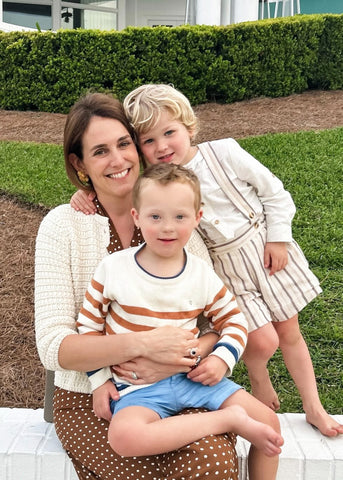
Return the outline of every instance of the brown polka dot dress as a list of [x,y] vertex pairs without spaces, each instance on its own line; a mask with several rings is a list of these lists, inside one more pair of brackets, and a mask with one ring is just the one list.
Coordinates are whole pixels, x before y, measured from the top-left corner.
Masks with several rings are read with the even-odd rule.
[[[66,391],[57,387],[55,391],[54,402],[54,420],[57,435],[72,461],[79,479],[122,480],[238,480],[238,466],[235,448],[235,435],[210,435],[179,450],[156,456],[142,457],[122,457],[116,454],[109,446],[107,437],[108,433],[108,422],[98,419],[92,411],[92,395]],[[189,409],[181,414],[189,414],[199,411],[198,409]]]

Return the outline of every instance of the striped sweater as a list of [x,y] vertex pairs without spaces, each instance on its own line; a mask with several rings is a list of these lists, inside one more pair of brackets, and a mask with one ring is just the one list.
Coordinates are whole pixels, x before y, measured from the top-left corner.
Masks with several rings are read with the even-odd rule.
[[[64,339],[70,335],[77,335],[76,320],[84,298],[84,294],[98,264],[103,258],[108,256],[107,247],[110,237],[108,218],[98,215],[86,215],[72,209],[70,205],[61,205],[47,213],[40,226],[36,242],[35,269],[35,328],[37,348],[41,361],[46,369],[55,371],[55,385],[63,389],[87,394],[91,393],[90,383],[86,373],[63,369],[59,362],[59,354],[60,346]],[[198,233],[195,230],[186,248],[211,264],[207,250]]]
[[[214,330],[218,332],[219,338],[211,354],[219,357],[227,364],[230,375],[244,350],[247,340],[247,326],[245,316],[240,312],[235,299],[209,265],[194,255],[187,253],[184,268],[177,276],[169,278],[159,278],[148,273],[137,264],[136,255],[141,246],[112,254],[101,261],[97,268],[86,293],[77,323],[80,334],[118,334],[148,330],[161,326],[170,325],[187,329],[198,335],[197,316],[203,313]],[[112,377],[119,388],[126,383],[107,368],[88,373],[93,390]],[[132,386],[124,391],[133,391],[138,386]]]

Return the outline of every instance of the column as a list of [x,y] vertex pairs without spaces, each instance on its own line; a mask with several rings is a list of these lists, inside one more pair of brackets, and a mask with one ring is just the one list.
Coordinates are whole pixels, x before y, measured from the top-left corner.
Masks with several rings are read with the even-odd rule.
[[196,24],[217,25],[221,25],[221,0],[211,0],[210,2],[207,0],[198,0],[196,6]]
[[231,23],[237,23],[247,21],[251,21],[258,20],[258,16],[259,0],[232,0],[232,4],[231,8],[232,12]]

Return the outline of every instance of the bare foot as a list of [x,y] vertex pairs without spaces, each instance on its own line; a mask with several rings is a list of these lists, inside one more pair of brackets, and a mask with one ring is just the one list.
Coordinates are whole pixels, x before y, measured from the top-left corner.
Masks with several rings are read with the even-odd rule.
[[307,422],[316,427],[324,436],[334,437],[340,434],[343,434],[343,425],[339,423],[335,420],[327,413],[322,406],[320,409],[314,412],[306,412],[306,418]]
[[247,412],[241,407],[237,405],[229,406],[230,413],[234,416],[236,424],[232,430],[239,435],[247,440],[259,450],[260,450],[267,456],[271,457],[281,453],[281,446],[283,445],[284,441],[281,435],[268,425],[255,420],[247,414]]
[[250,378],[250,380],[252,391],[252,395],[274,411],[279,410],[280,404],[277,393],[274,389],[269,376],[268,370],[266,369],[264,374],[258,378]]

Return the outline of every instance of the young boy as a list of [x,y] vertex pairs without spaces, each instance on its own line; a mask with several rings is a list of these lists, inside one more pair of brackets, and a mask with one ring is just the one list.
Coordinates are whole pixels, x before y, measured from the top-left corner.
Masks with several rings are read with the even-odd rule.
[[148,164],[173,163],[186,166],[195,172],[200,179],[204,212],[198,229],[207,245],[217,273],[236,297],[239,306],[249,322],[249,341],[243,357],[248,369],[253,395],[274,410],[279,409],[279,400],[270,380],[266,364],[279,345],[287,367],[300,393],[307,421],[317,427],[323,435],[334,436],[343,433],[343,427],[328,415],[320,402],[312,363],[307,346],[300,331],[297,314],[322,291],[318,280],[309,269],[307,262],[300,248],[292,238],[291,223],[296,209],[289,193],[285,191],[281,182],[270,171],[244,150],[232,139],[225,139],[194,146],[190,145],[197,131],[197,121],[188,99],[170,85],[143,85],[129,94],[124,101],[124,108],[138,135],[140,148]]
[[[249,473],[251,480],[275,478],[282,439],[276,414],[225,376],[227,369],[230,373],[243,352],[247,337],[246,322],[232,295],[207,263],[186,252],[184,248],[193,230],[198,225],[202,215],[199,183],[197,177],[189,170],[173,164],[163,164],[148,168],[136,183],[133,194],[133,216],[135,224],[140,228],[146,243],[141,246],[117,252],[105,258],[97,268],[87,292],[78,321],[79,332],[83,334],[118,334],[170,325],[188,329],[197,336],[197,316],[202,312],[220,336],[212,352],[206,359],[196,358],[195,367],[202,368],[202,380],[195,382],[189,379],[186,374],[178,374],[152,385],[131,385],[107,368],[88,373],[94,393],[94,410],[106,398],[110,382],[114,381],[121,397],[110,404],[114,414],[109,429],[109,443],[116,452],[124,456],[135,456],[157,454],[178,448],[206,435],[232,431],[252,442]],[[184,407],[205,407],[213,411],[187,416],[172,416]],[[196,348],[189,356],[196,356]]]

